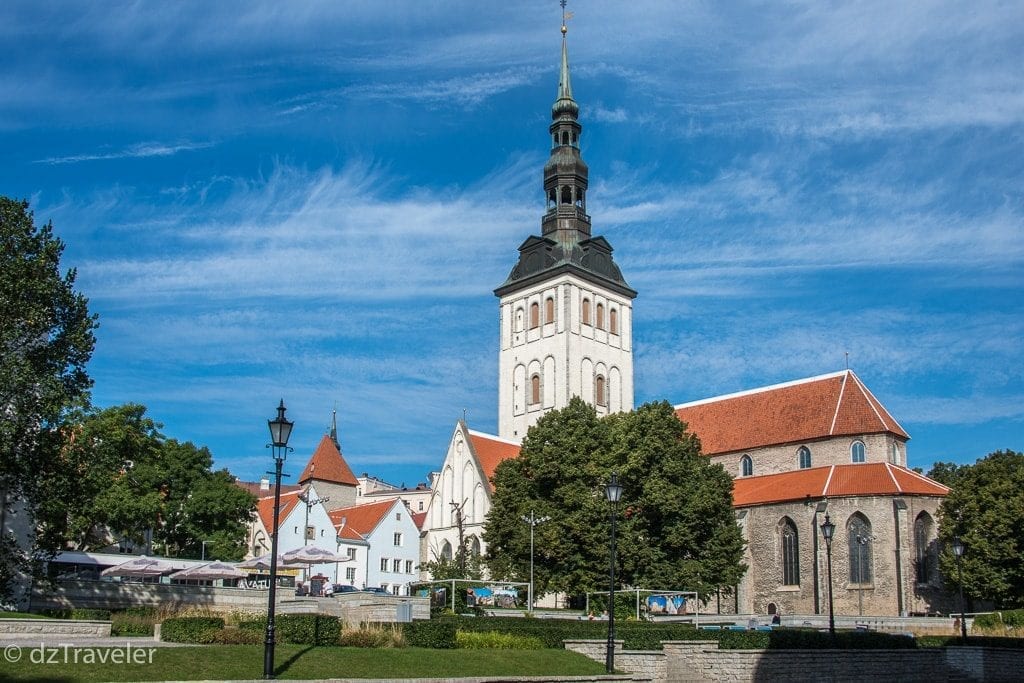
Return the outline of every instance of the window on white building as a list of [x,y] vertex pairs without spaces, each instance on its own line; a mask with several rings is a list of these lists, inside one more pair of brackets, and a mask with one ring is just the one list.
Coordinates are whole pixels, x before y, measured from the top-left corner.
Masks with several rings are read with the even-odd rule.
[[356,549],[354,548],[348,548],[347,551],[347,557],[354,560],[356,556]]
[[315,533],[315,526],[307,526],[305,530],[305,540],[314,540],[316,536]]
[[345,576],[346,580],[350,581],[354,581],[355,577],[356,569],[353,567],[347,567],[345,571]]
[[388,569],[388,559],[386,558],[381,558],[380,563],[380,570],[385,573]]
[[401,513],[396,513],[395,516],[395,520],[397,521],[401,521]]
[[396,584],[395,584],[391,586],[391,590],[392,594],[396,596],[400,594],[400,585]]
[[401,569],[402,559],[394,559],[392,563],[392,571],[395,573],[400,573]]
[[413,561],[411,560],[406,560],[405,565],[405,573],[409,574],[413,573]]
[[423,501],[419,501],[418,504],[418,511],[423,511],[424,507],[424,505]]
[[394,532],[393,542],[394,546],[402,546],[402,532]]

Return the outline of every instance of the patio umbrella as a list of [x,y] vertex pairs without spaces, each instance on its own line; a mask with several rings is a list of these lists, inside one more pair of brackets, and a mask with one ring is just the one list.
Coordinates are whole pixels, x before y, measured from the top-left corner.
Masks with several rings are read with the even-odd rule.
[[[247,560],[236,565],[239,568],[246,568],[255,569],[261,571],[269,571],[271,564],[271,554],[267,552],[267,554]],[[279,553],[278,558],[278,566],[282,566],[285,563],[283,558]]]
[[313,546],[305,546],[305,547],[286,552],[282,556],[286,565],[305,565],[346,562],[351,560],[347,555],[341,555],[326,549]]
[[212,580],[221,579],[236,579],[248,577],[247,573],[229,564],[223,562],[215,561],[207,564],[191,567],[171,574],[170,579]]
[[101,576],[120,577],[142,577],[159,576],[177,569],[170,563],[162,560],[141,556],[112,567],[108,568],[101,572]]

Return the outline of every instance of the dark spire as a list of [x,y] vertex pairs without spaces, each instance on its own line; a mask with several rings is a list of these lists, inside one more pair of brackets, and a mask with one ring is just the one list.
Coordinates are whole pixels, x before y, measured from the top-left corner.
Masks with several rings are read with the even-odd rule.
[[631,298],[637,295],[624,280],[618,267],[612,260],[610,244],[602,237],[591,237],[591,217],[585,212],[589,170],[581,156],[580,147],[582,128],[578,120],[579,107],[572,94],[568,54],[566,21],[572,15],[565,12],[566,1],[562,0],[562,45],[558,92],[552,107],[552,122],[549,127],[552,144],[550,157],[544,168],[543,183],[547,207],[541,223],[541,237],[530,237],[520,248],[520,257],[505,283],[495,291],[499,297],[535,282],[545,280],[561,270],[568,269]]
[[336,405],[332,412],[332,418],[330,431],[329,435],[331,440],[340,453],[340,445],[337,434],[336,413]]

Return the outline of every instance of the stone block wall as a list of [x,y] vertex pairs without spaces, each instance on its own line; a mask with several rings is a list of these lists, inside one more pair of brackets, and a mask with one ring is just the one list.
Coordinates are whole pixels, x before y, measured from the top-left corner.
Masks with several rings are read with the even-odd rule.
[[0,619],[0,641],[15,640],[34,640],[39,641],[51,636],[57,636],[61,639],[98,638],[110,637],[112,624],[108,621],[94,621],[78,620],[74,621],[58,619]]

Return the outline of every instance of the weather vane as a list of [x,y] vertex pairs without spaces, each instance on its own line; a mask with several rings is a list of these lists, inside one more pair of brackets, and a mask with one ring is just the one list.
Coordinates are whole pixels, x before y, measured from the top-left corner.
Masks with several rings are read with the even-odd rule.
[[560,4],[562,8],[562,21],[561,30],[563,34],[567,33],[567,29],[566,22],[573,17],[573,13],[566,11],[567,0],[560,0]]

